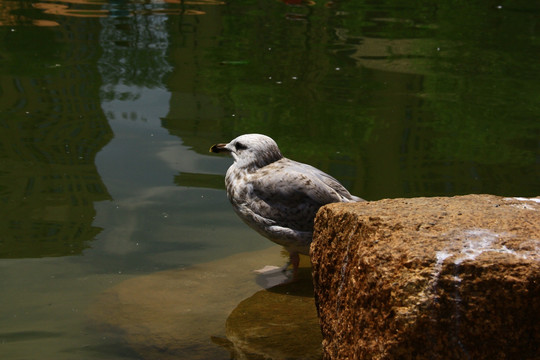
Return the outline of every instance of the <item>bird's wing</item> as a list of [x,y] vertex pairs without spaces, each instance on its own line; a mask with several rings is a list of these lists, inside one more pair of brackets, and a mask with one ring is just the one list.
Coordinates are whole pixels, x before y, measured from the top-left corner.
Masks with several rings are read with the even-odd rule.
[[[287,173],[280,176],[270,173],[263,178],[256,179],[251,183],[253,194],[248,203],[242,204],[247,208],[254,213],[253,217],[260,217],[269,221],[275,226],[279,226],[300,231],[312,231],[313,225],[313,220],[318,209],[323,205],[319,200],[315,200],[310,196],[314,192],[305,190],[302,186],[296,186],[294,180],[304,180],[292,173]],[[302,183],[298,181],[297,185]]]
[[340,200],[335,200],[331,202],[335,202],[339,201],[341,202],[356,201],[362,201],[363,199],[350,194],[350,192],[339,182],[335,178],[316,168],[307,164],[297,163],[301,165],[305,168],[311,170],[312,174],[320,180],[334,192],[338,194]]
[[309,165],[284,158],[260,169],[250,176],[249,185],[254,195],[244,206],[254,213],[254,217],[259,216],[278,225],[301,231],[311,231],[313,227],[313,220],[318,210],[322,206],[330,203],[346,201],[356,201],[354,197],[335,179],[329,175]]
[[256,180],[252,182],[254,191],[275,202],[293,203],[301,200],[321,206],[329,203],[342,201],[343,192],[350,195],[347,190],[332,177],[317,169],[309,165],[300,163],[287,159],[283,159],[258,170]]

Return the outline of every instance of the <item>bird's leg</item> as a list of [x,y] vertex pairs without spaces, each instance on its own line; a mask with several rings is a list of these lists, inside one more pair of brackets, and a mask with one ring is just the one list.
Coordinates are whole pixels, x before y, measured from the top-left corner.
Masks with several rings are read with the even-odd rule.
[[289,260],[282,269],[282,272],[286,272],[290,265],[292,265],[293,275],[293,279],[296,279],[298,271],[300,260],[299,254],[296,252],[292,252],[294,253],[289,253]]
[[288,269],[291,264],[291,260],[289,259],[285,265],[281,268],[281,271],[284,273],[286,273]]
[[289,260],[293,267],[293,279],[297,279],[298,271],[300,260],[299,254],[296,252],[292,253],[290,253]]

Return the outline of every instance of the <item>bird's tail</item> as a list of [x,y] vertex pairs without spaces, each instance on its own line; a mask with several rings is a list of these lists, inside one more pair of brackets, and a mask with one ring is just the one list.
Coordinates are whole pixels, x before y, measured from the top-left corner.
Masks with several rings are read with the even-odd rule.
[[352,197],[348,200],[351,202],[362,202],[366,201],[366,200],[356,196],[352,195],[350,196]]

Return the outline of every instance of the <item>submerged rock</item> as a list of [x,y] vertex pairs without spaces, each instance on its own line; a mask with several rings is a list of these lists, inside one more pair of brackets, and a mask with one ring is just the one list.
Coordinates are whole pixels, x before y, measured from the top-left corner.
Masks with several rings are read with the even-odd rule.
[[485,195],[471,195],[449,198],[430,198],[396,199],[354,204],[332,204],[322,208],[316,219],[314,240],[311,246],[315,294],[323,337],[323,354],[328,359],[538,359],[540,343],[540,198],[507,198]]
[[[282,264],[286,261],[280,254],[280,246],[265,250],[235,255],[224,259],[183,269],[168,270],[129,279],[101,293],[87,312],[93,328],[97,328],[107,337],[113,337],[135,351],[143,359],[215,359],[295,359],[300,350],[306,354],[321,353],[321,340],[310,275],[305,262],[301,268],[302,280],[298,283],[274,286],[286,280],[281,271],[267,265],[258,275],[251,271],[267,264]],[[302,329],[298,336],[291,336],[291,329]],[[312,359],[301,355],[298,359]]]
[[232,312],[226,321],[226,335],[231,344],[230,348],[233,359],[291,359],[314,360],[323,358],[321,344],[322,340],[317,312],[314,302],[312,281],[308,269],[300,269],[298,281],[276,286],[267,290],[261,290],[239,304]]

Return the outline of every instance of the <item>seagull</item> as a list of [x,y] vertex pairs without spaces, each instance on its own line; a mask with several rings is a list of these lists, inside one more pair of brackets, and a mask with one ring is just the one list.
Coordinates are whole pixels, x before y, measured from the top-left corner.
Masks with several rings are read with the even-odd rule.
[[321,206],[331,203],[342,202],[344,203],[366,201],[353,195],[333,177],[312,166],[283,157],[275,141],[266,135],[258,134],[244,134],[227,143],[214,144],[209,151],[215,153],[227,153],[233,156],[234,162],[227,170],[225,180],[227,195],[235,212],[244,222],[263,236],[285,248],[289,253],[289,261],[284,270],[292,263],[293,269],[293,277],[296,278],[299,264],[299,254],[309,255],[309,248],[312,241],[315,215]]

